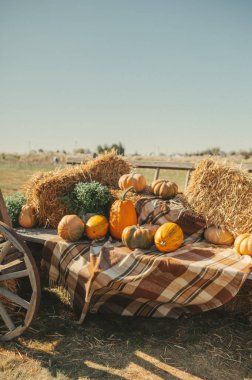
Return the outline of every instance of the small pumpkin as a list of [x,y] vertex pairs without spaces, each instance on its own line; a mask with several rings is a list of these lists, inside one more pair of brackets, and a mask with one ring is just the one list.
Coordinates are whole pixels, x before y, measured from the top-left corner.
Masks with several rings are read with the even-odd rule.
[[129,188],[124,191],[120,199],[113,202],[111,206],[109,220],[109,226],[111,235],[115,238],[120,240],[122,237],[122,233],[125,227],[135,225],[137,224],[137,216],[135,208],[133,202],[130,200],[125,199],[127,192],[131,189]]
[[159,226],[149,225],[144,225],[140,226],[139,225],[135,225],[131,226],[125,227],[122,233],[122,241],[124,245],[125,245],[132,250],[136,249],[134,248],[146,249],[150,248],[154,243],[154,236]]
[[170,252],[175,250],[179,248],[183,242],[184,238],[183,232],[179,225],[176,224],[176,223],[168,222],[160,226],[156,232],[154,237],[154,241],[156,246],[159,251],[164,252]]
[[74,215],[65,215],[60,221],[57,228],[58,235],[62,238],[67,241],[76,241],[80,239],[83,235],[85,226],[84,222],[76,215],[72,214]]
[[246,233],[239,235],[235,240],[234,247],[236,251],[240,254],[248,255],[252,256],[252,234],[250,233]]
[[25,228],[30,228],[34,227],[37,223],[37,219],[35,210],[32,206],[28,205],[23,205],[22,208],[18,218],[18,221],[19,225]]
[[95,215],[90,217],[86,223],[85,232],[88,238],[91,240],[104,238],[108,231],[109,225],[108,221],[105,216],[101,215]]
[[233,236],[230,232],[223,228],[216,226],[209,226],[211,227],[206,228],[204,232],[204,238],[209,242],[218,245],[232,245],[234,241],[234,237]]
[[127,188],[132,187],[134,188],[136,192],[142,192],[146,186],[146,180],[144,176],[140,174],[136,173],[132,173],[130,174],[126,174],[121,176],[118,183],[119,188],[122,190],[129,189]]
[[176,183],[172,182],[162,179],[156,179],[158,180],[154,180],[151,185],[151,189],[153,194],[159,196],[163,198],[170,198],[176,196],[178,192],[178,187]]

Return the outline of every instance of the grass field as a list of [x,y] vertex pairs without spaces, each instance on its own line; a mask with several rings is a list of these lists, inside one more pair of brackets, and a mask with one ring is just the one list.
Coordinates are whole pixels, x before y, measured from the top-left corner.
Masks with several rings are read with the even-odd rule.
[[76,323],[76,317],[65,300],[61,292],[49,290],[44,287],[39,315],[28,332],[15,342],[4,344],[0,350],[0,378],[8,380],[19,379],[29,380],[35,378],[42,380],[60,379],[64,380],[81,379],[109,379],[158,380],[165,379],[176,380],[181,379],[194,380],[198,379],[219,380],[239,380],[252,378],[252,338],[251,327],[245,313],[231,313],[222,308],[189,318],[182,318],[178,320],[166,319],[150,319],[121,317],[114,315],[89,315],[81,326]]
[[[82,326],[76,323],[77,317],[73,312],[62,292],[48,289],[45,284],[43,288],[42,299],[38,317],[27,332],[15,342],[3,344],[0,348],[0,379],[12,380],[17,379],[34,379],[43,380],[60,379],[65,380],[92,379],[173,380],[183,379],[232,380],[252,379],[252,330],[251,325],[252,303],[227,306],[189,318],[182,318],[178,320],[164,319],[125,318],[114,315],[89,315]],[[0,186],[5,196],[19,189],[34,171],[53,169],[51,163],[26,163],[0,161]],[[169,177],[183,186],[183,172],[169,173]],[[152,181],[153,171],[148,171],[148,181]],[[167,174],[161,172],[162,176]]]
[[[53,170],[56,168],[51,164],[42,162],[40,163],[35,163],[29,162],[25,163],[21,162],[6,161],[0,160],[0,187],[4,195],[5,196],[9,195],[14,192],[19,191],[24,183],[28,180],[31,175],[38,171],[44,171]],[[169,170],[160,170],[160,178],[165,178],[170,180],[176,182],[181,190],[183,191],[186,174],[187,173],[183,171]],[[145,175],[147,182],[150,184],[154,177],[155,169],[139,169],[138,172]],[[57,167],[57,169],[65,167],[62,165]]]

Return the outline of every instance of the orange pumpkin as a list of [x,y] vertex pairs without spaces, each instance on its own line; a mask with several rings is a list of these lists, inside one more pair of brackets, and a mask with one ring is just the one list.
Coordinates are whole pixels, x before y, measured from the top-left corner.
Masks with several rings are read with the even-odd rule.
[[74,241],[78,240],[83,236],[85,225],[83,221],[76,215],[65,215],[61,220],[58,225],[57,232],[58,230],[58,235],[62,238],[67,241]]
[[219,245],[232,245],[234,241],[234,237],[233,236],[230,232],[223,228],[216,226],[211,226],[207,228],[206,228],[204,232],[204,238],[208,241],[214,244]]
[[133,250],[136,248],[145,249],[147,249],[151,247],[154,243],[154,236],[159,226],[147,225],[141,225],[143,226],[136,225],[131,226],[125,227],[122,233],[122,241],[124,245]]
[[133,202],[130,200],[125,199],[126,194],[131,189],[126,189],[123,193],[120,199],[115,201],[112,205],[110,210],[109,225],[111,235],[115,238],[120,240],[122,237],[122,233],[125,227],[130,226],[137,224],[137,216],[135,208]]
[[30,228],[34,227],[37,223],[37,219],[36,215],[35,210],[32,206],[26,205],[25,204],[22,208],[18,218],[18,221],[19,225],[25,228]]
[[143,191],[146,186],[146,181],[144,176],[140,174],[134,173],[130,173],[132,174],[126,174],[120,177],[118,184],[120,189],[124,190],[130,188],[128,187],[133,187],[137,193]]
[[181,230],[180,226],[175,223],[167,222],[160,226],[155,234],[154,241],[156,246],[159,251],[164,252],[168,252],[173,251],[180,247],[183,242],[184,238],[182,228]]
[[175,196],[178,192],[178,187],[176,183],[172,182],[162,179],[157,179],[152,182],[151,187],[152,193],[163,198],[170,198]]
[[90,217],[86,223],[85,233],[90,240],[99,239],[100,239],[104,238],[108,231],[109,224],[108,221],[105,216],[101,215],[95,215],[91,217]]
[[250,233],[246,233],[239,235],[235,240],[234,247],[239,254],[244,254],[252,256],[252,234]]

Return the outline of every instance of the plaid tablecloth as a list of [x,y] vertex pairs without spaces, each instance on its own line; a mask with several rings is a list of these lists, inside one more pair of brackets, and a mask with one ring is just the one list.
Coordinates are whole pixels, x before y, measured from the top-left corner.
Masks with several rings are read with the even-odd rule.
[[233,298],[237,293],[248,275],[252,270],[252,258],[246,255],[242,257],[230,248],[222,249],[211,246],[205,242],[188,243],[173,253],[161,254],[155,250],[144,251],[139,250],[131,251],[124,246],[108,241],[102,245],[90,245],[90,243],[70,244],[58,238],[45,243],[43,255],[43,268],[49,276],[50,285],[62,285],[69,292],[74,309],[80,310],[80,323],[84,320],[86,313],[106,312],[129,316],[162,317],[171,317],[176,318],[184,314],[191,314],[201,312],[221,306]]
[[185,237],[184,243],[179,249],[172,253],[162,254],[154,248],[144,251],[138,249],[131,251],[120,242],[108,240],[104,242],[88,242],[68,243],[58,237],[53,238],[45,243],[43,250],[42,268],[49,278],[50,286],[62,286],[69,292],[72,302],[73,308],[79,311],[81,324],[88,312],[92,313],[101,312],[113,313],[126,316],[169,317],[177,318],[182,315],[206,311],[223,305],[235,296],[252,270],[252,257],[239,255],[232,248],[220,248],[209,244],[202,240],[204,221],[193,216],[179,197],[169,201],[163,201],[159,199],[141,199],[136,205],[139,223],[149,223],[160,224],[170,221],[178,223],[184,231]]

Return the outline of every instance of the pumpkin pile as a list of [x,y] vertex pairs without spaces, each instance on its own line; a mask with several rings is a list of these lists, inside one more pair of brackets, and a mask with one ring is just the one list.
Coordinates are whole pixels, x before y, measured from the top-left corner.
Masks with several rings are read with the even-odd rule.
[[[103,176],[101,181],[91,182],[78,182],[70,192],[66,194],[64,199],[71,205],[73,211],[64,215],[57,225],[58,235],[63,239],[70,242],[86,238],[90,240],[103,239],[109,234],[115,239],[119,240],[131,250],[140,249],[146,250],[154,247],[159,251],[163,253],[175,251],[183,244],[184,238],[183,230],[178,224],[171,222],[164,223],[158,226],[150,224],[138,225],[138,218],[133,200],[129,199],[129,192],[135,194],[139,197],[144,193],[160,199],[170,199],[176,197],[178,193],[178,187],[176,183],[162,179],[154,180],[148,187],[145,177],[141,174],[134,172],[123,174],[119,176],[118,187],[123,191],[120,197],[114,199],[110,191],[116,188],[110,189],[104,185],[107,177]],[[234,246],[234,248],[239,254],[252,255],[252,233],[244,233],[240,235],[231,233],[226,227],[215,225],[211,225],[204,230],[204,239],[209,243],[220,246]],[[35,227],[39,220],[38,210],[30,204],[25,204],[22,208],[18,218],[19,224],[26,228]],[[107,157],[106,160],[115,160],[115,157]],[[91,164],[93,171],[96,167],[95,164]],[[114,171],[110,168],[110,175]],[[122,168],[121,161],[118,165]],[[94,214],[88,217],[90,213]]]

